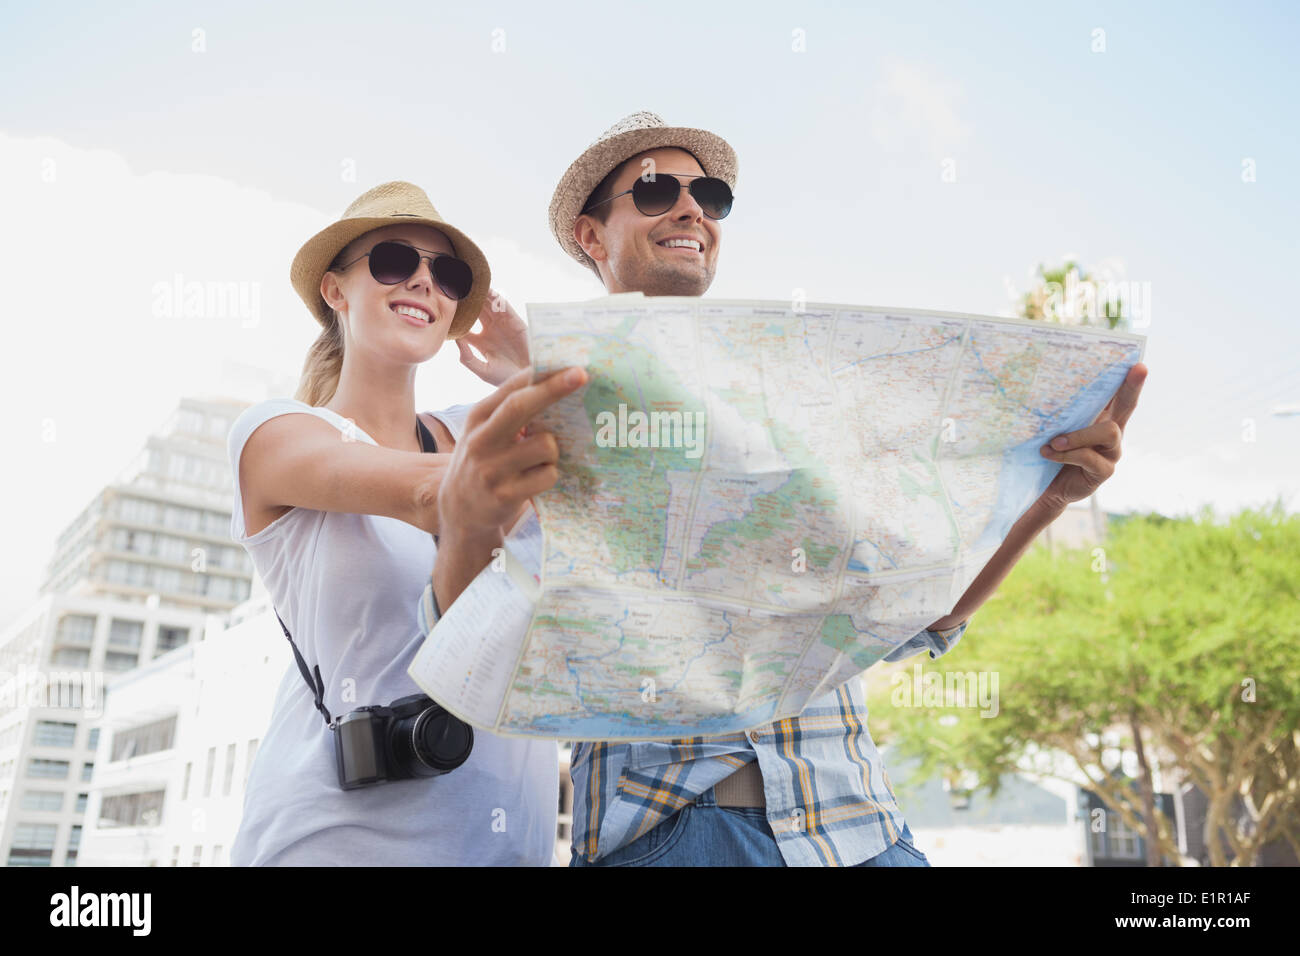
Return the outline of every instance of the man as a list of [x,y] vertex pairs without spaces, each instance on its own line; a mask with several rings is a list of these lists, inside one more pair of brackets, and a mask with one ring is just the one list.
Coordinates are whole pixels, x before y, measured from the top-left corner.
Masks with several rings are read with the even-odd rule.
[[[915,847],[870,734],[860,678],[811,701],[801,714],[749,732],[668,742],[578,744],[573,750],[574,817],[571,865],[820,865],[927,866],[926,857]],[[551,229],[566,253],[598,274],[608,293],[641,292],[647,295],[702,295],[712,282],[721,246],[721,220],[729,212],[737,158],[727,142],[704,130],[669,127],[656,115],[638,112],[610,129],[575,161],[561,179],[550,206]],[[534,428],[520,441],[518,427],[537,406],[514,402],[511,392],[527,379],[517,377],[488,399],[457,448],[439,491],[440,549],[429,594],[446,608],[501,546],[501,528],[523,503],[520,489],[554,483],[554,437]],[[1036,536],[1072,501],[1083,499],[1113,472],[1124,427],[1147,371],[1141,365],[1132,371],[1096,424],[1067,435],[1062,452],[1045,447],[1043,455],[1066,465],[1022,518],[953,610],[885,658],[895,662],[925,650],[942,657],[962,638],[972,614],[986,601]]]

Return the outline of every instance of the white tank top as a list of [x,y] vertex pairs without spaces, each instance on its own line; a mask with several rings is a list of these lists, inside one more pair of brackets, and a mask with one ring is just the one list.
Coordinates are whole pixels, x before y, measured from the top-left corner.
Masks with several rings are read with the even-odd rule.
[[[240,828],[231,851],[232,865],[550,865],[554,854],[558,796],[558,752],[556,743],[498,737],[475,728],[472,754],[459,768],[443,776],[383,783],[346,792],[338,787],[333,736],[295,664],[291,662],[280,682],[271,719],[250,771]],[[308,412],[347,432],[348,422],[332,410],[285,398],[266,400],[242,412],[227,438],[234,483],[231,537],[244,545],[309,669],[319,665],[325,688],[324,704],[333,717],[364,705],[383,705],[421,691],[406,672],[423,640],[416,610],[437,553],[431,535],[395,518],[294,508],[254,535],[246,536],[237,465],[246,440],[261,423],[282,414]],[[470,406],[461,405],[434,414],[458,441]],[[377,443],[353,426],[355,440]],[[285,640],[278,626],[266,639]]]

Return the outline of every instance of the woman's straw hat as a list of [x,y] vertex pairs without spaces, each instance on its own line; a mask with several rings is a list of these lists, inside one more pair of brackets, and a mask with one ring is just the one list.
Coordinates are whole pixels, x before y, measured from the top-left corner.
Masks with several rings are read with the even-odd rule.
[[573,225],[588,197],[610,171],[629,158],[647,150],[669,147],[685,149],[693,154],[707,175],[721,179],[735,190],[738,165],[735,152],[727,142],[715,134],[701,129],[667,126],[658,114],[642,111],[627,116],[607,130],[570,165],[557,186],[549,207],[549,223],[556,240],[569,255],[586,267],[592,264],[573,237]]
[[290,277],[294,288],[319,322],[324,325],[331,311],[320,293],[321,280],[338,254],[353,240],[374,229],[395,224],[421,224],[429,226],[444,234],[450,242],[456,256],[468,264],[473,275],[470,293],[459,302],[448,334],[449,339],[459,338],[472,328],[488,297],[491,274],[486,258],[476,244],[439,214],[422,189],[408,182],[394,181],[376,186],[353,201],[337,221],[316,234],[303,245],[293,260]]

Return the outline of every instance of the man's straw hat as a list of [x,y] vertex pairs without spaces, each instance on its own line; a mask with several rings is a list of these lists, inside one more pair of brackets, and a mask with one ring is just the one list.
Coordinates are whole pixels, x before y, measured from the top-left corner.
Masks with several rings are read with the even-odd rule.
[[738,163],[735,152],[727,142],[713,133],[699,129],[667,126],[662,118],[654,113],[642,111],[627,116],[607,130],[570,165],[557,186],[549,207],[549,227],[562,248],[579,263],[589,267],[592,263],[573,237],[573,226],[588,197],[610,171],[629,158],[647,150],[668,147],[683,148],[694,155],[707,175],[721,179],[735,190]]
[[319,322],[324,325],[331,311],[320,293],[321,280],[332,262],[349,243],[371,230],[395,224],[421,224],[429,226],[444,234],[450,242],[455,255],[470,266],[473,278],[470,293],[459,302],[448,335],[449,339],[459,338],[471,329],[488,297],[491,274],[486,258],[476,244],[439,214],[422,189],[408,182],[396,181],[379,185],[364,193],[349,205],[339,220],[319,232],[304,244],[293,260],[290,277],[294,288]]

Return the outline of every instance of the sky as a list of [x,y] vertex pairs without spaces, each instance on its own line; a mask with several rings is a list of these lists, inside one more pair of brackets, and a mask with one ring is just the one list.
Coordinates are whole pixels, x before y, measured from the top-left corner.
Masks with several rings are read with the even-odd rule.
[[[0,399],[9,410],[4,493],[13,510],[0,563],[0,625],[34,599],[56,536],[123,467],[184,395],[241,394],[251,373],[268,375],[289,395],[318,327],[287,282],[295,250],[365,189],[393,178],[413,181],[487,252],[496,286],[513,304],[594,298],[603,289],[556,246],[545,221],[550,196],[566,166],[603,131],[631,111],[653,110],[675,125],[708,127],[739,153],[739,176],[711,297],[788,299],[797,288],[811,301],[1007,315],[1037,266],[1072,259],[1150,289],[1146,387],[1126,430],[1120,466],[1098,495],[1105,510],[1191,514],[1207,504],[1221,514],[1281,498],[1290,511],[1300,508],[1300,417],[1273,414],[1300,401],[1300,323],[1287,289],[1294,283],[1300,189],[1295,57],[1300,23],[1294,4],[1054,3],[715,3],[658,9],[640,4],[241,3],[5,4],[0,16],[0,285],[7,317]],[[491,389],[460,367],[452,345],[419,371],[416,405],[427,410],[479,399]],[[169,285],[234,282],[246,298],[216,315],[186,315],[158,304]]]

